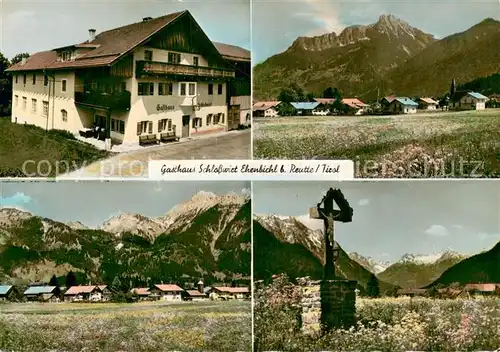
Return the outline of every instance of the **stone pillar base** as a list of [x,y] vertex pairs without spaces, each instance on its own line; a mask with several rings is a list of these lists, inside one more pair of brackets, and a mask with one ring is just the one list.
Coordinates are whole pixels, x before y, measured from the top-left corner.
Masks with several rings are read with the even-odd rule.
[[307,278],[297,279],[301,288],[301,305],[302,309],[301,318],[301,328],[303,333],[308,334],[315,334],[338,328],[348,328],[355,324],[355,301],[356,297],[355,292],[357,282],[350,280],[318,280],[314,281]]
[[106,138],[105,141],[105,149],[106,151],[110,151],[112,147],[111,139],[110,138]]

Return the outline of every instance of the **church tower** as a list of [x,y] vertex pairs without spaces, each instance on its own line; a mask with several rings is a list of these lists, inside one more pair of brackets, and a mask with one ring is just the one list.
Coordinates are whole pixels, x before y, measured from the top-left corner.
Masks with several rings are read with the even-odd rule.
[[450,92],[450,98],[452,98],[455,94],[456,85],[455,78],[453,78],[451,83]]

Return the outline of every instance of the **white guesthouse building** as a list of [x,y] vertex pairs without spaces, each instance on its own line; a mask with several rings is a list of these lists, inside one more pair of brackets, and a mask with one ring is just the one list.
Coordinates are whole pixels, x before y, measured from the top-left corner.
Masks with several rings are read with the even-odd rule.
[[105,139],[117,143],[137,143],[140,136],[158,137],[165,132],[180,138],[207,133],[225,131],[250,123],[251,109],[250,100],[250,52],[242,48],[210,41],[188,10],[156,18],[145,18],[140,22],[96,34],[94,29],[89,30],[89,39],[85,42],[34,54],[7,70],[13,77],[12,122],[36,125],[45,129],[55,129],[66,130],[75,134],[88,132],[90,128],[100,127],[105,134]]

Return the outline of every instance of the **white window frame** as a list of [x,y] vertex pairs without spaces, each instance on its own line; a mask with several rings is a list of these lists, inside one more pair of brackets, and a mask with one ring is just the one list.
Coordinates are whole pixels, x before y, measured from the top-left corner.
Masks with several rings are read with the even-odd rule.
[[192,128],[202,128],[203,126],[203,119],[200,117],[194,117],[192,121]]
[[33,98],[31,100],[32,104],[31,111],[33,114],[36,114],[37,103],[37,99]]
[[27,97],[22,97],[23,104],[22,108],[25,112],[27,109]]
[[42,116],[47,117],[48,117],[49,107],[49,102],[47,101],[42,101]]
[[[197,86],[196,82],[179,82],[179,87],[178,85],[179,91],[179,96],[186,97],[193,97],[197,95]],[[189,94],[189,90],[191,86],[194,86],[194,94]],[[185,93],[183,96],[182,91],[182,85],[185,85]]]
[[[112,118],[111,121],[111,131],[121,134],[124,134],[125,130],[125,121],[117,119]],[[121,128],[123,125],[123,129]]]
[[66,110],[64,109],[62,109],[61,112],[61,118],[63,122],[67,122],[68,119],[68,115]]
[[[159,82],[158,85],[158,95],[165,96],[173,95],[173,83],[171,82]],[[163,86],[163,94],[160,94],[160,86]],[[169,88],[172,87],[171,92],[169,92]]]
[[[141,125],[141,130],[138,136],[143,135],[145,135],[154,134],[154,130],[153,121],[145,120],[144,121],[140,121],[137,123]],[[149,131],[149,126],[151,126],[151,131]]]
[[211,114],[207,114],[206,119],[206,125],[209,126],[212,124],[213,114],[209,113]]
[[159,120],[159,133],[164,132],[172,131],[172,119],[163,119]]

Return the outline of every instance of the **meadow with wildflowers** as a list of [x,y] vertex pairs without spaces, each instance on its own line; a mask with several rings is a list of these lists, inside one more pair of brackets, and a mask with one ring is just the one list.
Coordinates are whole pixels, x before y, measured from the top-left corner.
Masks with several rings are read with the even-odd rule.
[[251,351],[252,338],[251,333],[251,302],[233,301],[210,301],[208,302],[188,302],[172,303],[150,302],[127,304],[101,303],[30,303],[0,304],[0,351],[131,351],[135,352],[150,351],[236,351]]
[[262,118],[254,119],[253,125],[254,151],[254,159],[287,159],[291,160],[314,159],[349,159],[355,162],[355,177],[374,178],[400,178],[445,177],[455,178],[474,177],[500,177],[500,109],[489,109],[482,111],[444,112],[424,113],[412,115],[378,116],[347,116]]
[[308,336],[301,333],[299,323],[300,312],[298,287],[281,278],[267,286],[256,287],[255,296],[255,342],[257,351],[381,351],[388,352],[411,351],[489,351],[500,349],[500,298],[465,299],[397,298],[357,298],[356,307],[357,325],[347,329],[338,329],[323,335]]

